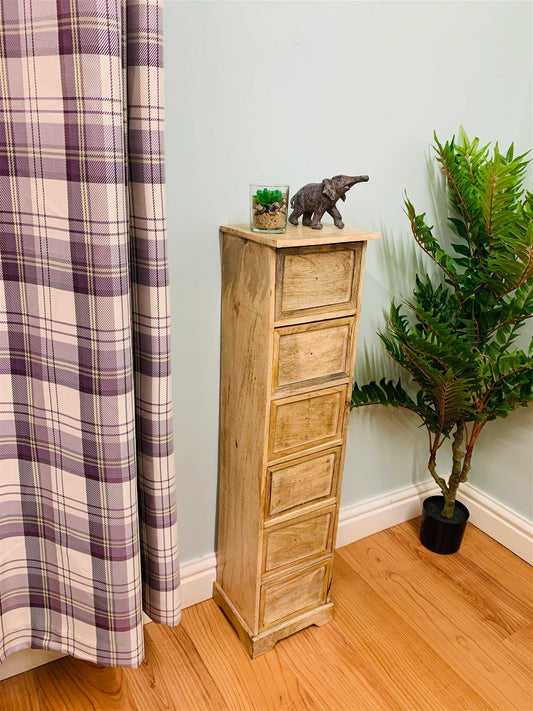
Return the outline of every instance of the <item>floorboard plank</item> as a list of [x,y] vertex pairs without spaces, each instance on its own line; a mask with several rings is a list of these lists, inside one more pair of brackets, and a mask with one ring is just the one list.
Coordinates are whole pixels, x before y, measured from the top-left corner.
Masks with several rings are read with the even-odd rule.
[[146,659],[137,670],[104,668],[67,657],[0,682],[0,711],[429,711],[533,711],[533,568],[469,524],[460,552],[451,556],[437,556],[418,543],[418,521],[413,519],[336,551],[331,595],[337,607],[333,621],[321,627],[311,627],[278,643],[270,653],[251,661],[225,617],[212,600],[184,610],[181,626],[172,629],[152,624],[146,626]]
[[190,608],[191,613],[183,622],[187,631],[204,660],[224,699],[232,711],[296,711],[300,709],[321,711],[320,707],[316,707],[290,668],[280,662],[278,648],[254,660],[250,659],[228,621],[213,601],[210,600]]
[[[146,657],[138,670],[126,670],[126,678],[129,698],[138,705],[139,711],[151,709],[203,711],[205,709],[216,709],[216,711],[231,711],[231,707],[227,705],[215,681],[211,675],[205,660],[187,632],[187,625],[182,622],[178,628],[171,628],[151,623],[145,626],[145,637]],[[181,619],[186,621],[191,614],[192,609],[185,609]]]
[[529,679],[529,688],[531,701],[531,707],[533,710],[533,677],[531,672],[533,665],[533,624],[530,624],[504,641],[504,645],[512,655],[512,668],[519,664]]
[[69,657],[64,657],[54,662],[42,666],[32,672],[37,689],[37,698],[31,710],[48,711],[102,711],[138,711],[137,706],[132,707],[127,697],[125,697],[124,678],[125,670],[117,668],[106,668]]
[[284,664],[291,668],[299,677],[316,705],[322,711],[352,711],[356,709],[389,710],[395,708],[396,697],[383,676],[367,658],[364,647],[356,640],[349,639],[342,628],[337,611],[333,622],[321,627],[311,627],[279,643],[277,647]]
[[[453,556],[441,556],[425,550],[409,531],[404,530],[404,535],[413,537],[410,543],[413,559],[406,571],[400,570],[397,564],[390,565],[390,559],[406,552],[406,538],[396,539],[397,531],[363,540],[351,546],[344,553],[347,562],[365,578],[380,597],[396,610],[401,610],[402,618],[445,660],[453,660],[455,667],[460,666],[461,676],[476,693],[488,696],[494,709],[527,708],[530,686],[528,675],[516,667],[511,676],[508,672],[512,659],[501,642],[518,629],[522,629],[527,622],[522,609],[519,618],[522,625],[511,625],[488,592],[488,580],[478,587],[461,562],[459,553]],[[369,559],[373,561],[371,577],[368,575]]]
[[[438,569],[444,576],[454,581],[454,588],[472,607],[481,606],[480,613],[483,619],[505,638],[529,623],[533,606],[533,568],[510,551],[498,545],[488,536],[472,525],[468,526],[464,541],[459,551],[453,555],[441,555],[433,553],[420,544],[418,537],[418,528],[413,528],[412,522],[406,522],[380,534],[386,534],[381,537],[389,543],[396,540],[399,545],[395,546],[395,553],[409,551],[428,568],[429,573]],[[491,607],[491,615],[487,617],[486,605]],[[499,554],[490,556],[491,551]],[[482,597],[477,596],[482,591]]]
[[449,711],[453,709],[464,709],[470,711],[493,709],[492,705],[465,682],[454,666],[454,659],[446,660],[435,650],[426,636],[415,631],[405,618],[402,606],[389,603],[359,576],[354,576],[350,558],[342,548],[337,553],[335,573],[336,577],[332,597],[338,609],[338,621],[346,637],[359,640],[368,664],[377,669],[395,695],[396,701],[394,709],[430,708],[434,711]]
[[21,674],[0,681],[0,709],[3,711],[35,711],[35,709],[40,709],[38,692],[34,677],[34,669]]

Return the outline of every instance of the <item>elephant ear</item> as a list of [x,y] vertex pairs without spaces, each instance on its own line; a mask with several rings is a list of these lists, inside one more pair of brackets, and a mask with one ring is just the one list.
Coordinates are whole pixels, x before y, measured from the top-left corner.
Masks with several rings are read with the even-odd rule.
[[333,181],[329,179],[324,179],[322,182],[322,193],[331,200],[336,200],[338,196],[337,195]]

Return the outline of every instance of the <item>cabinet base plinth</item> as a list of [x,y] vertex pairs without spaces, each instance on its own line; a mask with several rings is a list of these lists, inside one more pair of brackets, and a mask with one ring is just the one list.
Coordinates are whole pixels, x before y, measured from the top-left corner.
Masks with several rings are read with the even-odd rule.
[[251,633],[237,611],[216,581],[213,588],[213,599],[228,618],[249,655],[253,659],[259,657],[272,649],[277,642],[311,625],[321,626],[333,620],[334,604],[329,600],[324,604],[289,619],[256,635]]

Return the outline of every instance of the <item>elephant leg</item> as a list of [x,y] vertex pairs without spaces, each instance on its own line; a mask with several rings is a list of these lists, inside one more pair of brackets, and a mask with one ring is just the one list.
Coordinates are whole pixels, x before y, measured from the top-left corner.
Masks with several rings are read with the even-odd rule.
[[312,222],[312,211],[304,211],[302,222],[303,226],[311,226]]
[[289,222],[293,225],[297,226],[299,217],[303,214],[304,210],[298,206],[295,206],[293,210],[288,219]]
[[321,224],[321,220],[325,211],[325,209],[319,208],[321,209],[315,211],[311,222],[311,227],[314,229],[322,229],[323,225]]
[[329,209],[327,211],[332,217],[334,221],[334,225],[341,230],[344,226],[341,215],[339,211],[335,205],[334,205]]

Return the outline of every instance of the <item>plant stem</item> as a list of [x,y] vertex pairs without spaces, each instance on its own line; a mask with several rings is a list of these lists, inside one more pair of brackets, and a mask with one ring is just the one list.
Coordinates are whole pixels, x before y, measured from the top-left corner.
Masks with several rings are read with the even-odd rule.
[[464,438],[464,422],[457,422],[452,444],[452,471],[449,478],[447,490],[444,494],[445,502],[441,514],[444,518],[452,518],[454,512],[456,495],[460,483],[466,480],[470,466],[470,461],[463,463],[465,456],[465,452],[460,449]]
[[428,469],[441,490],[443,495],[446,496],[448,489],[446,482],[443,478],[439,476],[436,470],[436,462],[437,452],[441,444],[439,432],[436,434],[432,443],[431,438],[431,434],[428,428],[430,444],[430,457],[428,463]]

